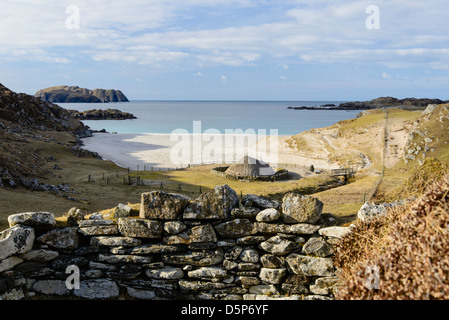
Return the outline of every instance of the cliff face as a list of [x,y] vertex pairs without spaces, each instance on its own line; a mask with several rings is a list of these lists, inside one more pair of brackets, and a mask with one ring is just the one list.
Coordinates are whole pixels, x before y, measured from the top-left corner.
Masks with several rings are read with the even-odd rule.
[[130,102],[127,98],[120,90],[108,89],[98,89],[92,90],[75,86],[56,86],[40,90],[35,93],[35,97],[42,99],[40,100],[58,103],[74,103],[78,102],[93,103],[126,102]]
[[49,102],[43,101],[32,96],[25,94],[12,92],[12,91],[0,84],[0,121],[8,122],[17,129],[21,130],[29,129],[64,131],[74,132],[79,130],[83,130],[84,126],[80,121],[72,119],[69,111],[59,106]]

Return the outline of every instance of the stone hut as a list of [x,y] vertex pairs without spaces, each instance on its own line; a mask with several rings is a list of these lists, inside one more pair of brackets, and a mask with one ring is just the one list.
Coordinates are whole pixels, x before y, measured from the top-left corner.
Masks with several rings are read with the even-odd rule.
[[231,165],[225,172],[227,175],[234,176],[238,178],[257,178],[263,176],[274,176],[275,172],[268,164],[264,162],[248,156],[245,156],[243,159]]

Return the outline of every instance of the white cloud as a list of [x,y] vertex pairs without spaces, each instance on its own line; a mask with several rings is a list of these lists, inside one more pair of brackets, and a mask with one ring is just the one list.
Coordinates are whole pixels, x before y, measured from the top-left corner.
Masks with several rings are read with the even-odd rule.
[[[308,1],[304,0],[270,1],[269,5],[277,7],[279,12],[285,12],[274,21],[255,17],[247,23],[243,18],[232,25],[218,28],[206,19],[202,21],[199,14],[210,10],[219,15],[223,7],[238,13],[240,9],[255,8],[263,12],[265,2],[254,0],[175,0],[171,1],[157,0],[150,1],[130,0],[125,2],[100,0],[95,1],[79,0],[74,2],[51,0],[4,0],[1,5],[2,15],[0,22],[0,54],[3,60],[25,60],[46,61],[52,63],[70,63],[80,55],[89,57],[95,61],[121,62],[157,65],[166,64],[168,68],[174,63],[202,66],[216,65],[235,66],[250,66],[271,58],[283,67],[288,66],[277,61],[288,56],[290,65],[300,56],[299,62],[322,63],[353,63],[380,64],[393,68],[406,68],[412,66],[421,66],[436,69],[449,69],[448,54],[449,28],[447,24],[434,22],[447,20],[443,0],[431,0],[424,2],[415,0],[375,1],[380,10],[381,30],[366,30],[365,20],[368,16],[365,11],[371,1]],[[66,7],[74,3],[80,10],[80,30],[70,30],[66,28]]]

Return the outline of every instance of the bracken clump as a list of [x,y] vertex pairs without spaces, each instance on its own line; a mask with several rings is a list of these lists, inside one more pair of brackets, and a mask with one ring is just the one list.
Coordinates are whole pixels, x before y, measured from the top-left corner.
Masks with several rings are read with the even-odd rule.
[[367,222],[358,221],[352,232],[343,238],[337,247],[337,251],[334,261],[336,267],[340,269],[340,276],[343,284],[336,296],[337,299],[385,299],[406,300],[449,299],[449,173],[439,181],[434,184],[420,197],[414,202],[406,205],[390,209],[385,216],[379,217]]

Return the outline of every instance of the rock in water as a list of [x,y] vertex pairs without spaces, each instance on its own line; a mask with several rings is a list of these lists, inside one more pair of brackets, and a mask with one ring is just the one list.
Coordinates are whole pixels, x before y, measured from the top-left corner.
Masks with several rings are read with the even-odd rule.
[[83,111],[69,110],[70,113],[73,118],[81,120],[116,120],[137,119],[134,115],[130,113],[121,111],[117,109],[113,109],[107,108],[109,109],[103,110],[95,109]]

